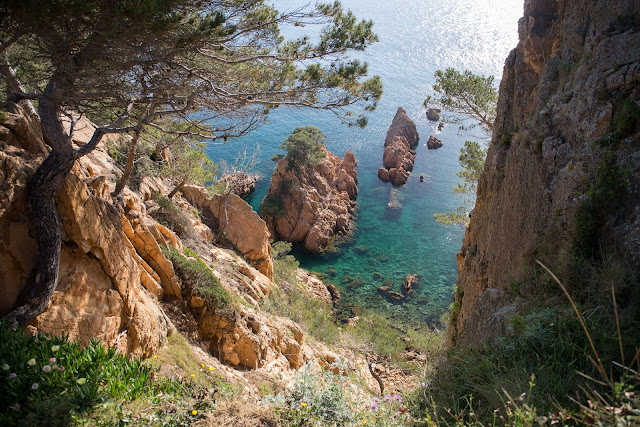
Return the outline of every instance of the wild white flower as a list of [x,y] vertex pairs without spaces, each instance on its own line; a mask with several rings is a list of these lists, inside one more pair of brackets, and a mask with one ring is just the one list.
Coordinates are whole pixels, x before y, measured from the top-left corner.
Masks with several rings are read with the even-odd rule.
[[4,371],[8,371],[10,368],[10,366],[9,365],[5,363],[2,368]]
[[36,360],[33,358],[31,359],[26,363],[30,366],[34,366],[36,364]]
[[51,372],[52,369],[50,365],[45,365],[42,369],[43,372],[47,373]]
[[80,378],[76,381],[78,385],[84,385],[86,383],[86,379],[84,378]]
[[60,347],[59,345],[54,345],[51,347],[51,351],[54,352],[55,352],[59,351]]
[[39,388],[39,384],[37,383],[33,383],[31,387],[32,390],[37,390]]

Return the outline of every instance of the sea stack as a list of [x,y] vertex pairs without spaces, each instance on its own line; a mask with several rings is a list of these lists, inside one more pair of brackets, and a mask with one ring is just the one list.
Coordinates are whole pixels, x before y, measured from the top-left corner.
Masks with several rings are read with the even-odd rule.
[[427,143],[427,147],[429,150],[441,148],[443,144],[442,141],[435,137],[436,136],[431,135],[428,140]]
[[356,206],[357,185],[356,160],[352,151],[347,151],[343,159],[329,152],[323,147],[327,154],[320,165],[308,164],[296,169],[289,168],[287,156],[279,160],[271,178],[270,184],[260,208],[260,214],[265,221],[273,239],[291,242],[302,242],[307,250],[318,253],[324,252],[334,235],[347,234],[351,227],[352,215]]
[[415,149],[418,143],[419,137],[415,124],[408,116],[404,108],[400,107],[397,112],[388,130],[384,145],[383,162],[384,167],[378,170],[378,177],[384,181],[391,181],[393,185],[399,186],[404,184],[407,180],[410,172],[413,168],[416,154]]

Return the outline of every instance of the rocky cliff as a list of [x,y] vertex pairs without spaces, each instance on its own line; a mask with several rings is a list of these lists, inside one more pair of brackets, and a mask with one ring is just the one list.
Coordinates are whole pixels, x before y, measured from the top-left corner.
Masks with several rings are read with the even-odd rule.
[[[191,231],[183,234],[191,247],[186,247],[179,236],[153,217],[159,210],[157,194],[168,194],[171,184],[157,178],[143,178],[135,192],[126,187],[121,201],[112,201],[111,194],[120,171],[102,145],[76,163],[57,199],[57,203],[64,228],[58,285],[46,310],[27,326],[27,330],[69,335],[70,339],[85,344],[95,337],[125,353],[153,355],[166,344],[168,335],[177,329],[204,347],[222,363],[234,367],[257,369],[267,365],[270,372],[288,372],[313,359],[337,358],[335,354],[322,345],[307,342],[299,326],[287,319],[265,313],[258,307],[274,286],[269,233],[263,220],[235,194],[211,197],[203,187],[185,186],[183,195],[176,195],[172,203],[181,209],[182,221]],[[31,178],[47,151],[37,117],[29,117],[20,106],[6,102],[0,120],[0,315],[5,315],[15,306],[32,274],[37,249],[26,201]],[[81,146],[91,135],[92,124],[84,119],[82,125],[88,132],[74,132],[74,142]],[[210,241],[221,225],[231,250],[217,247]],[[225,304],[213,305],[206,300],[212,292]],[[201,222],[200,217],[215,220],[214,231]],[[322,289],[316,278],[312,286]]]
[[589,260],[616,258],[631,272],[640,272],[640,156],[638,140],[640,116],[640,5],[639,1],[562,2],[550,0],[526,0],[523,16],[519,23],[519,43],[506,60],[500,90],[495,128],[484,170],[479,180],[477,199],[458,259],[459,271],[452,335],[465,342],[477,343],[500,334],[526,292],[518,290],[535,268],[535,259],[543,260],[567,282],[585,272],[575,271],[576,258]]
[[347,233],[350,228],[352,214],[356,206],[357,184],[356,161],[352,151],[347,151],[343,160],[323,148],[327,154],[320,165],[308,164],[299,168],[289,168],[287,157],[280,159],[272,175],[269,187],[261,206],[260,212],[274,238],[291,242],[302,242],[307,250],[320,253],[326,249],[334,235]]

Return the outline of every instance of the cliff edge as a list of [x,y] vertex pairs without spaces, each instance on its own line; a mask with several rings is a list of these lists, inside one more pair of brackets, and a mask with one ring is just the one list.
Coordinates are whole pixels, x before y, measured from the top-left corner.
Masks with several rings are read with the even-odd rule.
[[491,339],[504,332],[507,323],[523,299],[534,291],[521,285],[530,280],[539,258],[570,285],[579,286],[575,278],[586,273],[577,266],[615,259],[631,273],[640,271],[640,153],[638,139],[640,116],[640,9],[638,1],[583,2],[561,2],[546,0],[526,0],[523,16],[519,22],[519,43],[506,60],[500,90],[495,128],[484,169],[478,184],[477,202],[458,257],[459,273],[450,334],[460,342],[475,344]]

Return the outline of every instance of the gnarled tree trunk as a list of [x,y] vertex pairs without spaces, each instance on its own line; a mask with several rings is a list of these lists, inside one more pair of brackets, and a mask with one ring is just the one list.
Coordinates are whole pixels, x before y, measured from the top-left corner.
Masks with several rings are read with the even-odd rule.
[[25,302],[7,316],[8,320],[23,324],[32,320],[46,309],[57,284],[61,249],[61,229],[62,225],[55,200],[74,162],[74,156],[53,151],[44,161],[37,170],[32,182],[28,202],[28,206],[33,218],[34,232],[38,245],[38,253],[34,281],[27,284],[18,300]]

